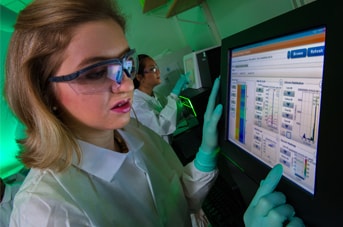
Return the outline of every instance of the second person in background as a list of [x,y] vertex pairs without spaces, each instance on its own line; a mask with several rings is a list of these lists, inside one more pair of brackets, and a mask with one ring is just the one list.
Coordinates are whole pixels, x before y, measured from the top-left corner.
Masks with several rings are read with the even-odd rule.
[[159,95],[154,92],[154,88],[161,83],[160,71],[154,59],[148,55],[144,54],[138,54],[139,66],[136,78],[134,80],[134,87],[135,85],[133,104],[132,103],[133,110],[131,113],[131,117],[137,118],[137,120],[151,129],[161,136],[166,141],[171,144],[172,140],[172,135],[177,127],[178,121],[178,117],[181,111],[182,104],[178,97],[182,90],[187,87],[189,80],[186,75],[181,75],[170,94],[166,97]]

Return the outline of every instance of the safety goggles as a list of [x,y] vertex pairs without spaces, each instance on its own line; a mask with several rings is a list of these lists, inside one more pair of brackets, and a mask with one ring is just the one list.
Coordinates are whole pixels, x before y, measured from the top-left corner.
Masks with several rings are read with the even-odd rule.
[[134,79],[136,73],[137,67],[137,58],[136,54],[135,49],[131,49],[120,58],[115,58],[102,61],[94,64],[75,72],[67,75],[60,76],[56,76],[49,78],[49,82],[67,82],[75,92],[82,94],[89,94],[100,93],[109,91],[113,90],[113,82],[115,82],[116,88],[119,88],[123,80],[124,72],[129,78]]

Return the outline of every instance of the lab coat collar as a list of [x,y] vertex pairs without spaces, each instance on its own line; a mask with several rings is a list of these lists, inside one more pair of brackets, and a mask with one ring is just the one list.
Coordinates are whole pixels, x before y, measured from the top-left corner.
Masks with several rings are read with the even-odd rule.
[[1,204],[1,205],[7,203],[9,203],[13,198],[12,194],[12,190],[11,185],[6,185],[5,188],[3,198]]
[[[73,164],[77,166],[88,173],[100,178],[108,182],[110,182],[113,178],[129,154],[138,152],[143,145],[145,143],[135,138],[128,132],[124,130],[117,130],[123,137],[127,144],[129,149],[128,153],[123,153],[115,152],[111,150],[99,147],[84,141],[78,139],[78,142],[82,151],[82,157],[81,161],[78,165],[77,163],[76,155],[73,159]],[[138,162],[135,163],[142,169],[146,170],[145,166],[143,166]]]
[[129,124],[127,128],[120,130],[118,130],[118,131],[127,143],[130,152],[131,151],[133,153],[134,161],[135,165],[140,169],[145,172],[147,172],[148,171],[146,166],[143,161],[142,154],[141,155],[143,144],[144,146],[144,141],[141,140],[131,133],[129,132],[133,127],[133,130],[137,130],[136,127],[137,122],[136,119],[131,119]]

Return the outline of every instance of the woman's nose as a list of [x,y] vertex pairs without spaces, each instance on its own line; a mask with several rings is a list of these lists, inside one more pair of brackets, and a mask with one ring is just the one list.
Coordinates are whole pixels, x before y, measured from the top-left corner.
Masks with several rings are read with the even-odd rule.
[[119,81],[113,80],[112,85],[112,92],[117,92],[118,90],[125,91],[133,91],[134,87],[133,82],[133,80],[128,77],[125,71],[124,70],[121,79],[121,81]]

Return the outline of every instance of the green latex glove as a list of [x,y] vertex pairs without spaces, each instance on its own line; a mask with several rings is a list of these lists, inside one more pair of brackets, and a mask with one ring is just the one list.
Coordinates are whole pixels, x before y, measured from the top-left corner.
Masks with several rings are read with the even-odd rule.
[[181,91],[187,87],[190,81],[189,77],[190,73],[185,73],[187,74],[181,74],[180,77],[173,88],[171,93],[172,93],[178,96],[180,95]]
[[283,224],[288,222],[287,227],[303,227],[305,226],[303,222],[300,218],[294,216],[295,212],[293,207],[286,203],[286,198],[283,193],[274,191],[280,180],[282,176],[283,168],[281,164],[277,164],[269,173],[265,179],[266,180],[262,180],[260,186],[246,211],[244,215],[244,222],[246,227],[279,227],[286,226]]
[[220,84],[220,76],[215,81],[209,98],[206,110],[204,116],[204,121],[202,135],[202,142],[198,152],[197,151],[196,157],[194,161],[194,164],[197,169],[201,171],[208,172],[214,170],[216,167],[216,163],[217,155],[219,151],[218,144],[218,138],[217,125],[222,113],[223,108],[221,104],[216,105],[216,98],[219,90]]

